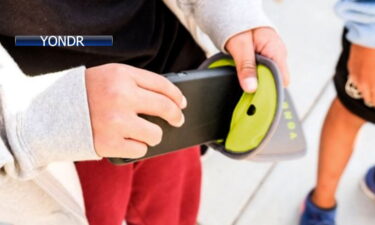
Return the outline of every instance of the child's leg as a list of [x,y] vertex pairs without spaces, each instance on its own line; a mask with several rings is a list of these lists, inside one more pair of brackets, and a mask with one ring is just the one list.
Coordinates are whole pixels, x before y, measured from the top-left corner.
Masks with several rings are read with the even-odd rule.
[[198,210],[200,194],[201,174],[200,154],[199,147],[195,147],[150,159],[136,163],[123,166],[114,166],[105,159],[98,161],[78,162],[76,166],[81,181],[86,209],[86,214],[89,221],[90,225],[120,225],[126,217],[127,225],[142,225],[146,224],[159,225],[195,225]]
[[360,128],[365,122],[364,120],[348,111],[337,98],[335,99],[332,104],[330,109],[326,117],[321,136],[319,160],[317,184],[312,197],[313,202],[318,206],[324,208],[331,208],[336,204],[335,197],[336,190],[341,176],[350,158],[353,149],[353,145],[357,134]]

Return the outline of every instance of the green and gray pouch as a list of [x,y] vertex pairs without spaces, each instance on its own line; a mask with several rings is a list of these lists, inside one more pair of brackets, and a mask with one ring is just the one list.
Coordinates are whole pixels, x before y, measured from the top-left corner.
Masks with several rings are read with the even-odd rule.
[[[288,91],[282,87],[281,77],[276,65],[270,60],[260,55],[256,55],[257,65],[258,87],[255,93],[244,93],[239,85],[234,63],[231,57],[220,53],[206,60],[198,70],[186,71],[164,75],[181,89],[188,101],[188,107],[184,110],[185,124],[180,128],[174,128],[158,117],[142,116],[163,128],[163,141],[155,147],[150,147],[146,155],[142,159],[153,157],[200,144],[205,144],[231,158],[261,161],[274,161],[290,159],[302,156],[306,153],[306,143],[299,119]],[[111,158],[111,163],[122,164],[137,161],[141,159],[125,159]]]

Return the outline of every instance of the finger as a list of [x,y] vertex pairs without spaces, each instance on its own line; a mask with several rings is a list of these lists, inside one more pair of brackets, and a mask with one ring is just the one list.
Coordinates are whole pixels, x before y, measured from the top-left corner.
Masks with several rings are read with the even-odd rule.
[[187,104],[187,100],[186,99],[178,87],[176,86],[166,78],[158,74],[149,71],[138,69],[133,67],[134,72],[132,73],[138,85],[139,86],[145,89],[164,95],[169,98],[173,101],[181,108],[186,108]]
[[154,146],[160,143],[162,138],[162,129],[157,125],[146,120],[135,115],[131,117],[133,118],[127,118],[123,125],[121,128],[122,132],[120,133],[125,137],[123,138],[128,138],[145,143],[150,146]]
[[280,71],[281,77],[282,75],[283,84],[285,87],[289,85],[290,80],[289,71],[287,63],[287,51],[284,45],[281,41],[277,42],[268,42],[269,44],[266,43],[262,49],[261,48],[260,54],[264,56],[273,60],[278,67]]
[[160,117],[166,121],[171,125],[177,127],[181,127],[185,120],[184,116],[180,108],[171,100],[163,95],[143,89],[138,92],[138,98],[143,100],[143,104],[139,104],[136,109],[137,113],[154,116]]
[[289,68],[288,70],[287,59],[286,54],[281,54],[279,55],[278,55],[273,59],[276,64],[279,68],[283,79],[283,83],[284,87],[287,87],[289,85],[290,81]]
[[228,42],[227,48],[230,53],[235,60],[237,72],[240,84],[243,90],[250,93],[255,92],[257,88],[256,65],[255,54],[254,50],[252,34],[248,32],[237,37],[236,42]]
[[119,139],[115,144],[109,145],[107,150],[105,152],[106,155],[101,156],[103,157],[124,158],[132,159],[139,158],[143,157],[147,152],[147,145],[144,143],[135,140],[129,139],[119,138]]

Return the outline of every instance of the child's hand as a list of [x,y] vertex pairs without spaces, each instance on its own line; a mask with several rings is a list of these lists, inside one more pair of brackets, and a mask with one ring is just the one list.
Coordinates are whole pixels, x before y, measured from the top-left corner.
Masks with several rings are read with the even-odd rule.
[[375,105],[375,49],[369,48],[354,44],[351,44],[350,55],[348,65],[349,74],[350,78],[360,92],[366,103],[371,105]]
[[250,93],[256,91],[257,85],[256,73],[255,52],[271,59],[278,65],[283,77],[284,86],[287,86],[289,82],[289,76],[286,59],[287,57],[287,52],[285,46],[279,36],[272,28],[262,27],[238,34],[231,38],[226,44],[226,48],[233,57],[236,63],[240,83],[243,90]]
[[148,146],[154,146],[160,143],[162,136],[162,130],[159,126],[148,121],[138,116],[138,114],[143,114],[161,117],[175,127],[181,126],[184,122],[184,117],[181,109],[186,107],[187,103],[185,98],[177,87],[164,77],[148,71],[120,64],[107,64],[95,67],[86,70],[86,84],[90,114],[93,133],[95,150],[99,156],[104,157],[139,158],[146,154]]

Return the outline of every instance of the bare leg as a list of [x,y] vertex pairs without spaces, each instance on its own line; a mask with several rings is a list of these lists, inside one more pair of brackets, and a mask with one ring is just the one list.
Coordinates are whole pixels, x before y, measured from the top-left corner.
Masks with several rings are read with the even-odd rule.
[[331,208],[336,204],[335,195],[338,184],[346,166],[351,156],[355,139],[360,128],[365,122],[364,120],[353,114],[346,109],[337,98],[333,102],[326,117],[321,135],[317,184],[312,199],[317,206],[324,208]]

